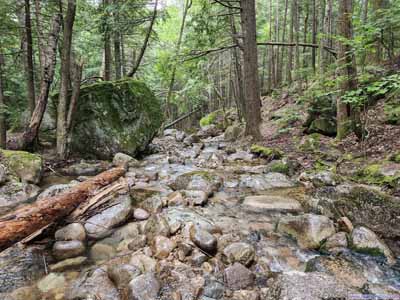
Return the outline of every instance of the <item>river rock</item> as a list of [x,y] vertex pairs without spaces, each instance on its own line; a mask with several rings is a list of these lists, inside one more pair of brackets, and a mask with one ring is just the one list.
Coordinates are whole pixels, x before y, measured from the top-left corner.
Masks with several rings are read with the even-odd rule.
[[114,202],[119,203],[106,209],[100,213],[89,218],[86,222],[84,226],[86,230],[88,237],[94,239],[98,239],[103,238],[111,234],[113,228],[117,226],[126,221],[129,217],[131,213],[131,200],[129,196],[125,195],[122,195]]
[[356,288],[361,288],[367,283],[367,279],[364,275],[362,266],[354,263],[344,257],[338,257],[321,256],[310,259],[307,263],[306,268],[306,272],[319,272],[327,274],[333,276],[340,281],[345,285]]
[[141,275],[141,271],[136,267],[128,264],[118,264],[116,265],[111,265],[108,269],[108,273],[109,277],[115,284],[118,288],[118,289],[122,290],[127,289],[129,284],[132,280],[133,279]]
[[333,251],[345,248],[347,248],[348,244],[347,238],[347,234],[344,232],[338,232],[327,239],[325,245],[324,243],[324,248],[329,251]]
[[60,229],[55,232],[55,239],[58,241],[67,241],[72,240],[85,241],[86,237],[86,232],[84,226],[79,223],[72,223]]
[[[129,241],[127,246],[129,250],[134,251],[136,251],[141,248],[145,247],[147,243],[147,239],[146,235],[139,235],[138,237],[134,239],[128,240]],[[122,242],[123,243],[122,241],[119,247],[121,247]]]
[[39,183],[42,177],[43,169],[43,161],[40,155],[27,152],[23,151],[17,151],[0,149],[0,159],[1,163],[5,165],[11,174],[15,175],[21,179],[22,181],[35,184]]
[[65,300],[85,299],[108,300],[121,300],[118,290],[113,283],[109,278],[107,272],[104,268],[98,268],[93,271],[93,273],[83,273],[80,278],[71,283],[69,287],[66,290]]
[[189,202],[192,206],[202,206],[206,204],[208,200],[208,196],[204,191],[190,190],[185,190],[187,191],[183,191],[185,197]]
[[180,191],[175,191],[169,195],[167,200],[168,206],[185,206],[187,203],[188,202],[184,200],[182,193],[178,192]]
[[33,246],[24,247],[19,244],[15,244],[0,253],[0,293],[10,292],[22,286],[28,285],[35,280],[41,277],[45,273],[45,269],[42,258],[48,256],[42,247]]
[[82,176],[94,176],[111,168],[112,167],[111,163],[110,163],[106,161],[86,161],[82,160],[82,161],[69,165],[59,170],[59,171],[62,175],[69,176],[79,177]]
[[136,208],[133,213],[134,219],[139,220],[137,221],[147,220],[150,216],[150,214],[145,210],[141,208]]
[[99,242],[93,245],[90,250],[90,257],[93,261],[97,262],[98,261],[104,261],[109,260],[115,256],[116,254],[116,250],[113,246]]
[[248,269],[246,267],[239,263],[234,263],[234,264],[225,269],[224,274],[225,281],[228,288],[232,290],[237,290],[244,289],[253,285],[254,281],[255,278],[253,273]]
[[206,278],[206,279],[204,287],[203,296],[208,297],[212,299],[220,299],[223,297],[225,288],[224,289],[224,285],[222,282],[212,278]]
[[129,283],[130,295],[130,299],[137,300],[155,300],[157,297],[161,288],[161,284],[154,274],[149,273],[145,274],[139,276],[135,278]]
[[356,227],[353,231],[351,235],[352,247],[355,251],[366,253],[373,255],[381,255],[386,257],[388,264],[394,264],[396,261],[392,252],[385,243],[381,240],[379,238],[374,232],[365,227]]
[[0,215],[8,212],[13,209],[20,204],[24,203],[35,198],[39,194],[40,188],[35,185],[22,182],[14,181],[10,181],[0,186]]
[[269,300],[290,300],[288,299],[305,300],[338,299],[351,299],[351,294],[360,294],[357,291],[349,288],[337,280],[332,276],[322,273],[317,272],[307,273],[296,271],[291,271],[289,272],[285,272],[278,276],[272,285],[268,290],[266,296],[262,299]]
[[157,215],[157,216],[154,215],[147,220],[144,226],[144,231],[143,231],[146,235],[148,241],[152,241],[156,236],[162,236],[169,237],[170,235],[170,228],[168,223],[166,219],[162,216]]
[[290,216],[282,217],[279,221],[277,228],[278,232],[284,233],[289,235],[295,238],[298,242],[299,246],[305,249],[318,249],[322,241],[335,234],[335,228],[333,223],[328,217],[319,215],[309,214],[306,214],[298,216]]
[[6,169],[4,165],[2,164],[0,164],[0,185],[1,185],[6,182],[7,178]]
[[273,188],[277,188],[294,187],[295,185],[286,175],[279,173],[267,173],[269,174],[257,175],[259,174],[253,175],[240,175],[240,181],[239,186],[242,188],[249,188],[256,192],[266,190]]
[[246,243],[240,242],[236,242],[238,243],[233,243],[226,247],[223,252],[226,257],[227,257],[229,262],[233,264],[233,263],[238,262],[246,266],[249,266],[253,261],[255,257],[255,250],[253,246]]
[[175,190],[199,190],[203,191],[209,195],[219,190],[223,183],[223,181],[221,177],[217,175],[207,171],[192,171],[194,172],[185,173],[177,177],[170,185],[171,188]]
[[143,254],[136,254],[131,257],[130,262],[129,264],[136,267],[137,268],[143,273],[149,273],[156,272],[157,265],[157,261],[154,259],[150,257]]
[[53,185],[49,187],[42,192],[38,195],[37,200],[45,199],[46,198],[55,196],[60,193],[65,191],[71,188],[76,184],[59,184]]
[[211,254],[215,253],[217,249],[217,240],[215,236],[205,230],[199,228],[193,225],[190,229],[190,238],[199,248],[208,253]]
[[72,241],[58,241],[54,243],[52,252],[54,256],[57,260],[62,260],[79,256],[84,253],[86,249],[85,246],[82,241],[74,240],[70,240]]
[[115,153],[121,152],[133,156],[145,150],[159,128],[163,120],[163,115],[160,102],[154,95],[150,89],[143,83],[132,79],[115,81],[104,81],[82,87],[75,116],[75,124],[72,133],[71,151],[89,156],[95,156],[101,159],[111,159]]
[[249,196],[245,197],[243,204],[244,207],[250,209],[258,211],[266,210],[271,211],[281,211],[294,212],[298,212],[302,211],[302,207],[300,203],[296,200],[292,198],[280,196],[272,195],[257,195],[255,196]]
[[116,153],[114,156],[113,161],[113,165],[117,167],[127,168],[132,166],[137,166],[139,162],[134,158],[129,155],[122,153]]
[[55,264],[49,266],[49,269],[53,272],[61,272],[72,269],[80,269],[87,262],[88,258],[83,256],[79,256],[77,257],[71,258],[63,260]]
[[170,239],[163,236],[156,236],[153,241],[153,252],[155,257],[159,259],[163,259],[167,258],[172,251],[176,248],[176,243]]
[[258,292],[257,291],[249,290],[240,290],[238,291],[234,291],[232,298],[232,300],[260,300],[260,296]]
[[43,293],[47,293],[51,291],[58,290],[62,290],[64,289],[66,284],[66,280],[64,276],[61,274],[54,273],[50,273],[40,280],[37,284],[38,289]]

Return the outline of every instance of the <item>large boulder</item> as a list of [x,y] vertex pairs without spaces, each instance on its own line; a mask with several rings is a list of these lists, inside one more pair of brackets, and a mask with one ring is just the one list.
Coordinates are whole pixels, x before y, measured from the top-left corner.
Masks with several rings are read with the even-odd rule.
[[43,169],[43,161],[40,155],[35,154],[23,151],[2,150],[1,148],[0,153],[0,159],[2,163],[6,166],[8,170],[12,175],[16,176],[22,180],[29,183],[38,184],[41,180]]
[[133,156],[145,149],[161,125],[163,116],[160,103],[154,95],[144,83],[129,79],[124,80],[101,82],[86,86],[81,88],[72,136],[72,142],[71,146],[73,151],[82,154],[92,156],[103,159],[110,159],[115,154],[119,152],[125,153]]

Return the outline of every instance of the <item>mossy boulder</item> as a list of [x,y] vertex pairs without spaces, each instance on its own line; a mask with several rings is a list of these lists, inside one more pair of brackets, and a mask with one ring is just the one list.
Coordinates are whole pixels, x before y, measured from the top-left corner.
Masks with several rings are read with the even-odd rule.
[[101,82],[82,87],[78,103],[77,111],[75,115],[71,147],[73,152],[86,156],[91,156],[103,159],[111,159],[115,153],[121,152],[134,156],[145,149],[161,126],[163,119],[163,115],[160,102],[143,82],[129,79],[124,79],[117,81],[113,81]]
[[364,183],[370,184],[381,185],[390,187],[395,188],[400,185],[400,166],[396,163],[386,162],[381,163],[377,163],[371,164],[363,168],[357,172],[356,177],[357,181]]
[[37,184],[40,182],[42,176],[43,168],[43,161],[40,155],[27,152],[23,151],[18,151],[6,150],[0,149],[0,159],[2,163],[6,166],[9,172],[13,175],[19,177],[23,181],[30,183]]
[[318,133],[329,136],[336,136],[336,123],[334,120],[327,118],[317,118],[311,122],[311,124],[308,130],[309,133]]
[[251,153],[257,154],[259,156],[263,158],[265,158],[269,160],[278,159],[282,158],[283,154],[284,153],[280,150],[276,148],[266,147],[254,144],[255,145],[252,145],[250,149]]

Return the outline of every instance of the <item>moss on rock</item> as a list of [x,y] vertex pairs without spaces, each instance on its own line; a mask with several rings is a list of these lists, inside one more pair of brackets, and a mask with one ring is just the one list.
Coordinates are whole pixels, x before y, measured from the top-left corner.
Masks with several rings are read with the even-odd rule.
[[14,175],[18,177],[22,180],[27,182],[36,184],[40,182],[43,170],[43,161],[40,155],[27,152],[23,151],[19,151],[5,150],[1,149],[0,152],[1,162],[6,165],[9,171]]
[[84,155],[107,159],[112,157],[114,153],[121,152],[126,153],[134,156],[145,149],[162,124],[163,118],[160,102],[143,82],[130,79],[125,79],[117,81],[113,81],[101,82],[82,87],[78,103],[77,112],[75,116],[71,147],[73,151]]
[[400,168],[391,168],[390,164],[381,163],[383,164],[375,163],[377,164],[372,164],[365,167],[357,172],[356,178],[358,182],[370,184],[381,185],[389,186],[394,188],[398,186],[400,181]]
[[255,144],[253,144],[250,149],[251,152],[260,156],[261,157],[271,160],[275,159],[279,159],[283,156],[283,152],[280,150],[276,148],[274,148],[266,147]]

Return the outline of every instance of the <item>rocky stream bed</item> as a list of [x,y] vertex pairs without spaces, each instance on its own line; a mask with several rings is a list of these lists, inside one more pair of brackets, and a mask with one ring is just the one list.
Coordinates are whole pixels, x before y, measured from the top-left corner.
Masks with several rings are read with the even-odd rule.
[[[101,211],[79,222],[59,224],[54,232],[45,239],[23,246],[18,244],[0,253],[0,299],[13,300],[65,299],[70,300],[140,300],[163,299],[167,300],[216,299],[251,300],[400,299],[400,267],[398,245],[400,239],[399,199],[384,193],[375,187],[359,185],[339,180],[329,172],[295,175],[296,162],[283,158],[271,161],[250,151],[244,146],[226,141],[223,135],[211,126],[191,136],[176,130],[167,130],[162,137],[154,139],[151,148],[153,153],[138,161],[120,153],[114,159],[114,164],[127,166],[125,177],[130,191],[118,193]],[[70,187],[89,176],[111,167],[111,162],[79,163],[63,169],[64,177],[46,179],[41,190],[31,183],[20,194],[21,203],[48,195],[53,195]],[[14,198],[4,198],[1,209],[6,212]]]

